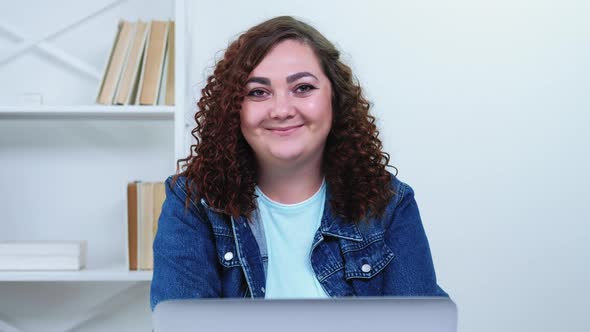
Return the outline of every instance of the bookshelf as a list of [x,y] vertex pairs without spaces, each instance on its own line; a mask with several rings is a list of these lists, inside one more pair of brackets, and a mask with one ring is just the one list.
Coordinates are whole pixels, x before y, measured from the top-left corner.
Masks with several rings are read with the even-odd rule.
[[134,105],[120,106],[104,106],[100,105],[80,106],[71,106],[67,105],[65,106],[0,106],[0,119],[13,119],[17,118],[28,119],[42,118],[49,119],[73,119],[77,118],[94,119],[115,119],[113,120],[125,119],[150,120],[148,119],[165,120],[174,120],[175,114],[175,106],[138,106]]
[[[0,240],[88,240],[87,267],[79,271],[0,271],[0,331],[33,331],[37,330],[76,331],[96,330],[141,331],[151,328],[151,314],[148,300],[152,271],[128,271],[126,264],[126,184],[134,180],[161,181],[176,171],[176,160],[187,155],[190,125],[186,125],[195,105],[188,102],[190,93],[187,82],[187,41],[185,0],[109,0],[83,3],[70,0],[62,0],[59,5],[39,3],[34,6],[12,2],[0,5],[0,48],[7,50],[0,57],[0,184]],[[173,20],[175,24],[175,89],[173,106],[100,105],[95,102],[103,71],[120,20]],[[12,94],[30,93],[42,95],[42,104],[27,105],[13,101]],[[67,294],[76,288],[75,294],[94,294],[83,296],[65,296],[68,300],[44,294],[53,292]],[[28,12],[24,20],[11,19],[10,13]],[[42,315],[48,306],[52,308],[53,316]]]
[[125,266],[111,266],[113,267],[95,268],[88,268],[78,271],[7,271],[0,273],[0,282],[73,282],[96,281],[108,282],[109,281],[129,281],[133,282],[144,281],[150,281],[152,276],[152,271],[128,271]]

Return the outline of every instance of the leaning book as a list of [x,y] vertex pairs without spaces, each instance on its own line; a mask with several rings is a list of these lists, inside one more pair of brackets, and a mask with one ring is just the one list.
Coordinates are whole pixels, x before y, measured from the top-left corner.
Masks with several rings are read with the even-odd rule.
[[0,270],[21,271],[50,271],[79,270],[85,267],[87,245],[87,241],[6,241],[0,243]]

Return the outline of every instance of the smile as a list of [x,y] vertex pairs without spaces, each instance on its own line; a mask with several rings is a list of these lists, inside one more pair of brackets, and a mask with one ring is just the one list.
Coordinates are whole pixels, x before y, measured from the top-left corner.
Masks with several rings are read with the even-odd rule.
[[284,127],[268,128],[269,131],[274,134],[281,136],[287,136],[298,130],[299,128],[303,127],[303,123],[302,125],[292,126]]

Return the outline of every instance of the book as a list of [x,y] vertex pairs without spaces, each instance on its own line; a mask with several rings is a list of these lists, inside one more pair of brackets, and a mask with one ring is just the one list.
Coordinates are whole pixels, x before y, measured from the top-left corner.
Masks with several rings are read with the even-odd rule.
[[164,105],[165,103],[166,94],[167,86],[167,75],[169,63],[168,49],[166,49],[164,57],[162,73],[161,80],[158,92],[158,95],[156,103],[158,105]]
[[157,233],[158,224],[162,209],[163,202],[164,202],[166,197],[165,190],[165,182],[158,182],[154,184],[154,205],[153,203],[154,211],[154,215],[153,232],[154,238]]
[[139,221],[138,210],[139,203],[138,196],[138,182],[128,183],[127,190],[127,210],[128,222],[127,233],[128,237],[127,246],[127,261],[129,270],[138,270],[138,254],[139,250],[138,241],[138,219]]
[[96,102],[100,104],[108,105],[113,104],[115,93],[120,80],[122,69],[127,57],[130,43],[135,30],[135,23],[122,20],[119,24],[117,33],[107,64],[100,86]]
[[124,65],[120,83],[118,87],[115,99],[115,104],[120,105],[127,105],[133,102],[137,91],[137,87],[142,58],[149,29],[148,23],[140,20],[136,22],[136,29],[131,43],[127,60]]
[[139,270],[148,270],[153,269],[153,252],[152,247],[153,243],[154,205],[153,189],[154,187],[153,183],[145,182],[140,182],[138,189],[139,197],[138,201],[140,205],[138,208],[139,213],[138,238],[139,245],[138,266]]
[[32,255],[8,255],[4,256],[0,256],[0,270],[19,271],[55,270],[81,270],[85,265],[83,257],[77,256],[60,256],[46,255],[42,256]]
[[78,256],[86,251],[87,243],[86,241],[0,241],[0,256],[15,255],[38,255],[42,256],[45,255],[68,256]]
[[169,24],[168,42],[166,56],[168,60],[166,68],[167,68],[167,72],[165,78],[166,85],[165,94],[165,98],[164,105],[175,105],[175,22],[171,21]]
[[33,270],[78,270],[84,267],[86,261],[87,241],[7,241],[5,242],[0,242],[0,270],[26,271]]
[[168,35],[167,40],[168,40],[164,58],[164,60],[162,76],[158,94],[157,105],[174,105],[174,78],[175,80],[174,69],[175,64],[174,57],[174,22],[170,20],[169,24]]
[[135,104],[144,105],[155,105],[158,99],[158,95],[162,78],[163,65],[166,50],[169,22],[165,21],[160,21],[152,20],[143,60],[142,71],[140,78],[136,100]]
[[128,213],[127,230],[128,241],[127,245],[128,263],[129,270],[153,270],[153,243],[157,230],[157,226],[163,203],[165,199],[165,186],[164,182],[148,182],[137,181],[127,184]]

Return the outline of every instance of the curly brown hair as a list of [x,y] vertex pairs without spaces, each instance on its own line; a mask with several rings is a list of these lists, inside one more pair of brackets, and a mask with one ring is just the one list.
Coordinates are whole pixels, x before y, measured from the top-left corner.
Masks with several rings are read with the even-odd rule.
[[282,16],[271,19],[253,27],[244,33],[226,49],[224,56],[216,65],[213,74],[209,76],[198,104],[198,110],[195,115],[196,126],[191,132],[197,143],[192,145],[188,158],[178,160],[175,180],[180,176],[186,176],[188,192],[187,207],[193,195],[197,201],[204,198],[210,207],[234,217],[243,215],[249,218],[256,207],[257,162],[253,150],[246,141],[240,129],[240,108],[245,95],[245,87],[248,76],[274,46],[287,39],[297,40],[304,43],[313,49],[325,74],[329,78],[332,88],[333,123],[327,138],[323,156],[322,168],[331,197],[330,204],[335,214],[352,222],[357,222],[371,216],[381,216],[394,193],[391,187],[391,174],[385,169],[389,162],[389,154],[383,152],[374,118],[369,112],[370,105],[353,75],[350,67],[340,61],[340,53],[331,42],[313,27],[290,16]]

